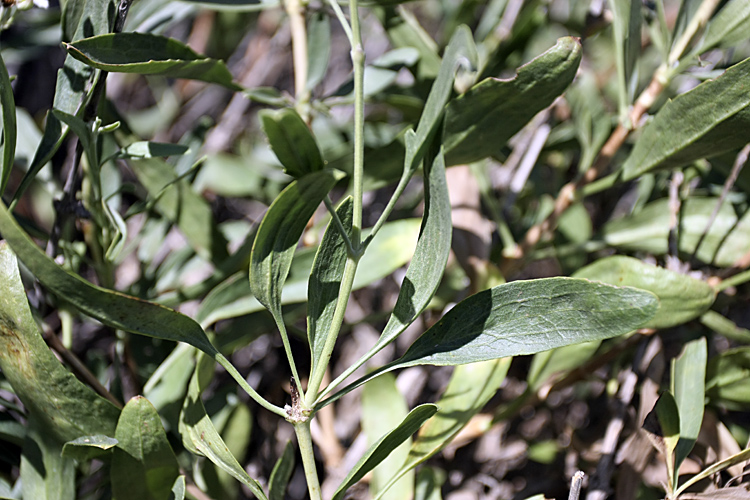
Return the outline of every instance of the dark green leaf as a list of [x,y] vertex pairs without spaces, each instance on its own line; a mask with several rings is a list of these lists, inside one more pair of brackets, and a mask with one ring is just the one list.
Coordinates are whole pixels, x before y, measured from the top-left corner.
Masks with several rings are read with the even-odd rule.
[[38,425],[32,424],[32,428],[27,434],[23,447],[20,468],[20,477],[23,498],[37,500],[75,500],[76,496],[75,479],[76,473],[75,462],[71,459],[61,456],[62,444],[54,439],[47,433],[37,432],[36,429],[40,429]]
[[654,409],[649,413],[644,422],[643,427],[649,435],[653,443],[662,453],[665,457],[670,475],[673,469],[674,460],[673,453],[679,439],[680,422],[679,421],[679,411],[673,395],[670,391],[665,391],[661,395],[655,405]]
[[[7,244],[3,241],[0,245],[0,282],[4,284],[0,299],[0,368],[38,427],[40,435],[49,434],[62,443],[84,436],[99,434],[113,436],[115,431],[115,426],[119,411],[113,404],[96,394],[62,366],[49,349],[41,336],[31,313],[20,277],[15,256]],[[3,226],[2,233],[7,240],[11,236]]]
[[198,54],[180,41],[157,35],[142,33],[108,33],[64,44],[70,55],[76,59],[94,68],[110,72],[133,73],[148,75],[159,75],[174,78],[192,79],[221,85],[233,90],[243,90],[233,82],[231,73],[223,62]]
[[748,141],[744,132],[750,125],[750,93],[746,92],[745,84],[750,78],[750,58],[731,67],[720,77],[706,82],[666,103],[643,129],[631,153],[622,168],[623,180],[630,180],[653,170],[680,167],[699,159],[720,154],[744,146]]
[[0,106],[2,110],[2,164],[0,168],[0,197],[4,194],[14,161],[17,136],[16,117],[15,101],[8,72],[2,57],[0,57]]
[[708,363],[706,373],[706,394],[713,405],[724,407],[733,410],[745,410],[750,402],[750,347],[741,347],[728,350],[718,355],[712,357]]
[[533,358],[529,370],[527,381],[530,391],[536,392],[544,385],[555,381],[558,378],[553,376],[559,376],[579,367],[595,353],[601,343],[600,341],[594,341],[562,347],[555,349],[538,353]]
[[532,354],[557,347],[608,338],[635,330],[653,317],[658,307],[658,299],[652,293],[632,288],[620,288],[575,278],[550,278],[537,280],[511,282],[473,295],[452,308],[443,318],[420,337],[394,365],[401,367],[424,364],[454,365],[525,354]]
[[128,402],[122,412],[117,424],[116,437],[119,442],[114,450],[110,473],[113,498],[121,500],[136,498],[146,500],[160,500],[168,497],[179,475],[179,467],[175,456],[169,444],[158,413],[148,400],[140,396],[136,396]]
[[436,413],[438,406],[431,404],[424,404],[415,408],[409,413],[401,424],[383,437],[369,449],[352,469],[334,494],[333,500],[339,500],[343,498],[346,490],[362,478],[368,472],[374,468],[383,460],[397,447],[419,429],[426,420]]
[[179,430],[184,446],[193,453],[203,455],[216,465],[247,486],[254,495],[260,500],[268,500],[258,482],[250,477],[232,454],[209,418],[200,396],[212,378],[215,365],[214,360],[199,353],[196,360],[196,369],[192,376],[180,419]]
[[596,77],[589,73],[582,73],[571,86],[566,93],[566,99],[571,106],[571,115],[576,128],[576,134],[581,145],[581,158],[579,164],[579,171],[586,171],[593,163],[596,156],[608,137],[611,129],[611,119],[607,113],[596,82]]
[[65,443],[62,449],[62,456],[74,459],[80,462],[87,461],[110,453],[110,450],[118,444],[118,440],[109,436],[103,435],[95,435],[91,436],[83,436]]
[[618,286],[628,286],[650,291],[659,298],[659,307],[655,316],[643,326],[652,328],[666,328],[682,324],[701,315],[713,304],[716,294],[715,290],[705,282],[685,275],[652,265],[630,257],[622,256],[612,256],[597,261],[577,271],[574,277],[600,281]]
[[680,465],[692,449],[698,437],[703,419],[704,408],[707,353],[707,345],[705,337],[685,344],[683,351],[672,363],[672,389],[679,412],[680,438],[675,450],[675,469],[678,470]]
[[277,461],[272,471],[269,481],[269,500],[284,500],[287,487],[294,469],[295,457],[295,449],[290,440],[285,447],[282,455]]
[[[317,251],[308,282],[308,305],[307,310],[308,332],[308,339],[312,356],[312,374],[320,359],[326,338],[330,333],[332,323],[348,253],[345,242],[333,221],[327,227]],[[337,209],[337,213],[348,235],[351,236],[353,202],[351,197],[347,197]]]
[[323,169],[324,163],[319,149],[312,133],[307,125],[293,108],[285,108],[278,110],[261,110],[259,114],[264,131],[268,138],[271,147],[288,175],[298,178],[310,173],[319,171]]
[[[68,272],[60,267],[41,250],[18,225],[3,203],[0,202],[0,232],[16,254],[22,256],[21,261],[40,281],[46,287],[86,314],[113,328],[163,339],[188,343],[212,356],[217,352],[200,326],[190,318],[166,307],[93,285],[77,275]],[[86,432],[64,440],[67,441],[81,435],[95,434],[98,432]]]
[[560,39],[554,47],[525,65],[519,68],[515,78],[508,80],[489,78],[477,84],[464,94],[450,102],[446,110],[443,138],[447,165],[473,162],[498,153],[507,140],[519,130],[540,111],[550,105],[566,88],[573,81],[581,59],[581,45],[577,39],[568,37]]

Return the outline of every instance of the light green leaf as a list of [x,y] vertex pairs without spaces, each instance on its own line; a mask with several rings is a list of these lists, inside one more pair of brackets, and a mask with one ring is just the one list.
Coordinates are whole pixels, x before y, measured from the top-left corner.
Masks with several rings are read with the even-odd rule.
[[110,473],[113,498],[121,500],[136,498],[146,500],[160,500],[168,497],[179,475],[179,465],[170,445],[158,414],[148,400],[140,396],[136,396],[127,403],[121,414],[117,425],[116,438],[119,442],[114,450]]
[[196,369],[192,376],[180,419],[179,430],[184,446],[193,453],[203,455],[220,468],[247,486],[254,495],[260,500],[267,500],[266,496],[258,482],[250,477],[232,454],[214,426],[207,414],[201,398],[202,393],[212,378],[215,362],[210,358],[199,353],[196,360]]
[[324,162],[317,144],[311,131],[294,108],[284,108],[277,110],[261,110],[259,114],[263,129],[269,141],[271,148],[283,166],[286,173],[292,177],[299,178],[307,174],[324,169]]
[[656,115],[643,129],[632,151],[622,168],[622,180],[630,180],[653,170],[679,167],[705,157],[717,155],[744,146],[748,141],[744,132],[750,125],[750,96],[743,85],[750,77],[750,58],[729,68],[720,77],[705,82],[665,104]]
[[189,152],[189,147],[184,145],[146,141],[137,141],[123,148],[115,154],[115,157],[121,159],[141,159],[159,157],[164,157],[184,155]]
[[721,335],[731,340],[745,344],[750,344],[750,330],[740,327],[733,321],[714,311],[709,310],[701,316],[700,321],[704,325]]
[[61,456],[62,444],[47,433],[36,432],[40,428],[38,424],[32,424],[32,428],[27,434],[22,451],[20,469],[20,476],[23,498],[37,500],[74,500],[76,496],[75,479],[76,473],[75,462],[71,459]]
[[132,33],[108,33],[63,44],[70,55],[76,59],[94,68],[110,72],[133,73],[148,75],[159,75],[174,78],[192,79],[221,85],[233,90],[243,90],[240,86],[233,82],[231,73],[223,62],[198,54],[180,41],[158,35],[130,32]]
[[269,481],[269,500],[284,500],[287,487],[294,469],[295,459],[295,449],[290,440],[285,447],[282,455],[277,461],[272,471]]
[[112,437],[104,435],[95,435],[91,436],[83,436],[67,442],[63,446],[62,451],[62,455],[67,458],[71,458],[81,462],[90,460],[110,453],[110,450],[118,444],[118,440]]
[[[326,338],[330,333],[332,323],[347,258],[347,246],[333,220],[327,227],[317,251],[308,282],[307,333],[312,356],[312,364],[311,373],[314,373],[322,354]],[[353,202],[351,197],[347,197],[339,206],[337,213],[348,235],[351,236]]]
[[[0,281],[3,285],[3,292],[0,297],[0,368],[39,429],[39,435],[49,435],[62,443],[84,436],[99,434],[113,436],[119,411],[113,404],[96,394],[65,369],[51,352],[42,338],[32,315],[20,277],[16,257],[5,242],[0,242]],[[3,228],[2,233],[7,239],[12,235]]]
[[438,54],[438,48],[432,37],[427,33],[413,14],[406,9],[398,10],[386,7],[383,11],[383,25],[394,49],[409,47],[418,49],[420,56],[415,77],[420,81],[436,79],[441,67],[441,60]]
[[674,23],[674,28],[671,39],[677,42],[693,18],[701,3],[701,0],[683,0],[680,4],[679,11],[677,15],[677,18]]
[[[696,47],[692,55],[695,56],[708,51],[716,47],[728,47],[746,40],[750,26],[750,4],[745,0],[729,0],[713,18],[709,22],[706,27],[705,34],[702,40]],[[694,0],[693,3],[698,3]]]
[[17,137],[16,114],[15,101],[11,84],[7,69],[1,55],[0,57],[0,107],[2,111],[2,164],[0,168],[0,197],[4,194],[14,161]]
[[416,481],[414,500],[442,500],[441,487],[445,480],[445,473],[439,469],[432,467],[426,466],[421,468],[417,474]]
[[[217,352],[200,326],[190,318],[166,307],[93,285],[77,275],[68,272],[60,267],[39,248],[20,227],[2,202],[0,202],[0,232],[16,254],[22,256],[20,260],[43,285],[86,314],[113,328],[163,339],[188,343],[210,355],[215,355]],[[83,435],[95,434],[99,432],[86,432],[63,440],[67,441]]]
[[331,48],[331,27],[330,14],[321,10],[308,13],[308,25],[307,30],[308,42],[307,46],[308,58],[308,72],[306,84],[306,89],[311,92],[318,84],[322,82],[328,70]]
[[650,291],[659,298],[659,307],[655,316],[643,326],[652,328],[666,328],[682,324],[700,316],[714,303],[716,291],[704,281],[646,263],[634,258],[623,256],[612,256],[597,261],[577,271],[573,277],[599,281],[618,286],[628,286]]
[[[725,201],[721,206],[716,218],[710,219],[719,198],[690,197],[683,202],[679,215],[678,247],[681,253],[692,255],[709,221],[713,221],[695,256],[703,262],[722,267],[728,267],[745,254],[750,243],[750,211],[739,220],[731,204]],[[670,218],[669,200],[665,198],[650,203],[636,214],[611,221],[604,226],[602,234],[604,240],[607,244],[626,250],[639,250],[662,256],[667,253]]]
[[706,394],[713,405],[735,410],[744,411],[750,403],[750,347],[741,347],[739,348],[731,349],[712,357],[708,363],[706,371]]
[[628,0],[613,0],[610,4],[613,16],[613,29],[618,77],[619,111],[621,119],[626,119],[629,113],[629,105],[632,103],[638,78],[637,79],[636,63],[641,50],[641,4]]
[[184,500],[186,491],[186,487],[185,476],[180,475],[175,481],[172,487],[171,493],[168,500]]
[[458,304],[414,342],[401,359],[392,364],[401,367],[424,364],[445,365],[464,364],[510,356],[535,353],[562,346],[604,339],[627,333],[640,327],[653,317],[658,307],[658,298],[649,292],[632,288],[621,288],[580,279],[559,277],[544,279],[512,282],[477,293]]
[[540,111],[550,105],[573,81],[581,59],[581,45],[577,39],[568,37],[560,39],[553,48],[518,69],[517,76],[509,80],[490,78],[483,80],[461,96],[451,101],[446,110],[443,138],[447,165],[470,163],[498,153],[507,140],[524,126]]
[[[705,469],[698,474],[692,477],[679,487],[675,493],[675,497],[679,496],[679,495],[692,485],[704,479],[712,476],[725,469],[737,464],[747,461],[750,457],[750,448],[746,448],[740,452],[725,459],[715,463]],[[743,495],[746,490],[739,494]]]
[[[654,408],[646,418],[643,426],[654,444],[662,453],[665,458],[670,486],[671,491],[676,472],[674,465],[674,451],[677,446],[679,439],[680,424],[679,413],[674,397],[670,391],[664,391],[657,401]],[[656,419],[657,428],[649,428],[653,423],[654,415]]]
[[368,450],[352,469],[334,494],[333,500],[339,500],[344,497],[346,490],[362,478],[368,472],[374,468],[383,460],[397,447],[419,429],[425,421],[436,413],[438,406],[431,404],[424,404],[413,409],[407,416],[400,425],[384,436]]
[[705,336],[686,345],[681,353],[672,363],[672,389],[679,412],[680,418],[680,438],[675,450],[675,470],[678,471],[680,465],[693,448],[699,434],[703,418],[704,408],[707,355],[707,345]]
[[[362,393],[362,430],[367,437],[368,447],[372,447],[391,431],[398,426],[408,413],[408,407],[404,398],[396,386],[396,379],[392,374],[388,373],[371,381],[364,386]],[[387,482],[400,468],[406,459],[411,445],[411,436],[393,448],[384,460],[374,468],[372,478],[370,482],[370,492],[373,498],[377,498],[385,500],[410,500],[413,495],[414,476],[413,472],[403,477],[396,483],[384,490]]]
[[584,172],[593,164],[596,156],[608,137],[611,129],[611,119],[607,113],[594,75],[587,72],[582,72],[566,92],[565,97],[571,107],[571,116],[576,128],[576,134],[581,146],[581,158],[579,164],[579,171]]
[[595,353],[602,341],[595,341],[566,346],[536,354],[533,358],[528,372],[527,381],[530,390],[535,392],[540,389],[543,385],[554,381],[553,376],[559,376],[579,367]]

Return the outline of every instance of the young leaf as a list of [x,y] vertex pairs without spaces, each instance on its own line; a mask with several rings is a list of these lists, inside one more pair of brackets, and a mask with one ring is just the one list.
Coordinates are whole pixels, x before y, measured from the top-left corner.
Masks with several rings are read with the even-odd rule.
[[324,162],[317,144],[311,131],[307,125],[293,108],[284,108],[277,110],[263,110],[259,112],[263,129],[268,138],[271,148],[283,166],[286,173],[292,177],[299,178],[307,174],[324,169]]
[[148,75],[159,75],[174,78],[192,79],[221,85],[237,92],[243,88],[233,82],[231,73],[223,62],[198,54],[178,40],[157,35],[131,32],[132,33],[108,33],[63,44],[70,55],[76,59],[94,68],[110,72],[133,73]]
[[455,365],[525,354],[530,354],[558,347],[608,338],[630,332],[640,327],[653,317],[658,307],[658,298],[649,292],[632,288],[621,288],[580,279],[558,277],[554,278],[513,282],[480,292],[462,301],[413,343],[401,359],[392,364],[401,367],[424,364],[443,365]]
[[282,455],[277,461],[272,471],[269,481],[269,500],[284,500],[287,487],[294,469],[295,457],[295,448],[290,440],[285,447]]
[[156,500],[168,497],[176,480],[179,476],[179,465],[170,445],[158,414],[147,399],[137,395],[127,403],[119,418],[116,431],[116,438],[119,442],[114,450],[110,472],[113,498],[123,500],[133,498],[148,500]]
[[16,115],[15,101],[11,84],[7,69],[1,55],[0,57],[0,107],[2,111],[2,162],[0,166],[0,197],[4,194],[14,161],[17,136]]
[[498,153],[507,140],[519,130],[540,111],[550,105],[566,88],[573,81],[581,59],[581,45],[577,39],[567,37],[560,39],[554,47],[525,65],[519,68],[515,78],[508,80],[489,78],[477,84],[464,94],[451,101],[446,109],[443,137],[447,166],[473,162]]
[[368,450],[352,469],[334,494],[333,500],[339,500],[343,498],[346,490],[362,478],[368,472],[373,469],[381,462],[397,447],[421,427],[424,422],[436,413],[438,407],[433,404],[424,404],[413,409],[406,417],[400,425],[384,436]]
[[47,433],[37,432],[40,427],[32,422],[32,427],[27,434],[23,445],[20,468],[20,479],[22,487],[22,494],[24,499],[44,500],[75,500],[76,496],[75,479],[76,473],[75,462],[71,459],[62,456],[61,450],[62,444]]
[[118,444],[118,440],[109,436],[103,435],[95,435],[93,436],[83,436],[67,442],[63,446],[62,451],[62,455],[67,458],[71,458],[83,462],[109,454],[114,447]]
[[665,104],[656,115],[643,129],[632,151],[622,168],[622,180],[630,180],[653,170],[679,167],[708,156],[715,156],[747,144],[747,136],[743,133],[750,125],[750,96],[744,85],[750,77],[750,57],[726,70],[720,77],[705,82]]
[[[362,431],[367,435],[367,442],[370,447],[377,443],[403,420],[408,415],[408,407],[403,395],[397,390],[395,377],[389,373],[370,381],[364,387],[362,393]],[[384,500],[398,500],[411,499],[413,494],[414,475],[402,477],[399,481],[385,490],[386,483],[399,469],[406,459],[411,445],[410,436],[398,446],[392,450],[386,459],[374,468],[372,478],[370,482],[370,492],[373,498],[378,498]]]
[[[4,283],[0,299],[0,368],[38,427],[40,435],[47,434],[62,443],[84,436],[99,434],[113,436],[119,411],[113,404],[95,393],[64,368],[51,352],[39,333],[37,325],[33,318],[21,280],[15,256],[6,242],[0,242],[0,283]],[[9,234],[3,229],[2,234],[7,238]]]
[[[0,232],[16,254],[22,256],[20,260],[39,280],[45,286],[81,311],[109,326],[126,331],[163,339],[187,343],[213,356],[218,353],[200,326],[190,318],[166,307],[93,285],[77,275],[68,272],[60,267],[39,248],[19,226],[4,204],[0,201]],[[82,435],[98,433],[87,432]]]
[[207,414],[201,398],[202,393],[212,377],[215,364],[211,358],[199,353],[196,360],[196,368],[191,379],[180,418],[179,431],[185,447],[193,453],[203,455],[216,465],[247,486],[254,495],[260,500],[267,500],[266,496],[258,482],[250,477],[229,450]]
[[[330,331],[347,257],[347,247],[337,227],[332,221],[327,228],[316,253],[312,269],[309,275],[308,288],[308,310],[307,314],[308,330],[308,339],[312,356],[312,364],[311,373],[313,373],[319,361],[326,339]],[[347,233],[351,236],[353,203],[351,197],[347,197],[336,211]]]
[[707,356],[707,345],[705,336],[685,345],[681,354],[672,362],[672,389],[679,412],[680,418],[680,438],[675,450],[675,471],[679,471],[679,466],[691,451],[697,439],[703,421]]
[[715,290],[704,281],[649,264],[633,258],[624,256],[613,256],[596,261],[573,274],[577,278],[585,278],[619,286],[628,286],[650,291],[659,298],[659,307],[655,316],[643,326],[652,328],[666,328],[682,324],[701,315],[713,304],[716,294]]

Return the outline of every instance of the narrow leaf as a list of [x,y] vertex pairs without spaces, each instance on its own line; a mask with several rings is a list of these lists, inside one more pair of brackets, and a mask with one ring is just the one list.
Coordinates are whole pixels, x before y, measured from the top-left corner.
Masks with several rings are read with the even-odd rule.
[[394,365],[401,367],[423,364],[446,365],[462,364],[524,354],[530,354],[558,347],[608,338],[630,332],[640,327],[653,317],[658,307],[658,299],[652,293],[632,288],[621,288],[574,278],[549,278],[537,280],[511,282],[476,294],[459,303],[418,339]]
[[[679,487],[675,493],[675,497],[678,496],[688,488],[696,483],[736,464],[744,462],[750,459],[750,448],[746,448],[740,452],[725,459],[713,464],[691,478]],[[744,490],[745,493],[748,490]]]
[[744,0],[729,0],[713,18],[709,22],[706,27],[705,35],[694,51],[694,56],[705,52],[717,47],[729,47],[747,39],[748,28],[750,30],[750,3]]
[[148,75],[159,75],[174,78],[192,79],[221,85],[233,90],[243,90],[240,86],[233,82],[231,73],[223,62],[196,53],[186,45],[177,40],[157,35],[131,32],[132,33],[108,33],[64,44],[69,54],[76,59],[94,68],[110,72],[133,73]]
[[169,496],[175,482],[179,476],[179,465],[170,445],[158,414],[147,399],[137,396],[127,403],[119,418],[115,437],[119,442],[114,451],[110,473],[113,498],[122,500],[136,498],[147,500],[160,500]]
[[0,107],[2,111],[2,163],[0,167],[0,197],[4,194],[14,161],[17,137],[16,114],[15,101],[11,84],[7,69],[1,55],[0,57]]
[[330,15],[326,12],[322,11],[308,12],[308,25],[307,30],[308,42],[307,46],[308,60],[308,72],[306,84],[306,89],[311,92],[318,84],[322,82],[328,70],[331,48],[331,24]]
[[83,436],[75,439],[64,444],[62,450],[62,456],[74,459],[80,462],[89,460],[109,454],[114,447],[118,444],[118,440],[112,437],[104,435],[96,435],[92,436]]
[[548,351],[544,351],[536,354],[533,358],[528,372],[527,381],[530,390],[534,392],[538,390],[544,385],[556,380],[559,376],[579,367],[595,353],[600,345],[602,341],[594,341],[562,347]]
[[666,461],[669,490],[673,489],[675,475],[674,458],[674,451],[679,440],[679,432],[680,428],[679,413],[674,397],[671,392],[666,391],[661,394],[654,407],[646,417],[642,426],[652,443],[663,455]]
[[[0,232],[14,252],[21,257],[21,261],[40,281],[46,287],[86,314],[113,328],[163,339],[188,343],[212,356],[217,352],[200,326],[190,318],[166,307],[93,285],[77,275],[68,272],[60,267],[39,248],[20,227],[2,202],[0,202]],[[84,434],[94,434],[97,432],[85,432]]]
[[622,168],[623,180],[630,180],[653,170],[679,167],[708,156],[714,156],[744,146],[748,141],[744,132],[750,125],[750,93],[746,92],[745,84],[750,77],[750,58],[729,68],[720,77],[705,82],[665,104],[656,115],[643,129],[631,153]]
[[642,5],[637,2],[633,2],[629,0],[613,0],[610,4],[612,8],[613,20],[613,28],[618,78],[619,108],[621,119],[628,116],[628,107],[632,102],[637,82],[636,62],[641,50],[641,13]]
[[285,447],[282,455],[277,461],[272,471],[269,481],[269,500],[284,500],[287,487],[294,471],[295,457],[295,449],[290,440]]
[[196,368],[191,379],[187,396],[184,402],[179,427],[179,431],[185,447],[193,453],[203,455],[220,468],[248,487],[253,494],[260,500],[267,500],[266,496],[258,482],[249,476],[231,453],[206,413],[201,396],[212,377],[215,364],[213,360],[199,353],[196,360]]
[[445,480],[445,473],[439,469],[426,466],[421,468],[417,474],[416,480],[414,500],[442,500],[441,487]]
[[473,162],[498,153],[507,140],[518,131],[539,112],[551,104],[573,81],[581,59],[581,45],[577,39],[566,37],[559,40],[553,48],[518,69],[516,77],[508,80],[489,78],[477,84],[464,94],[451,101],[446,110],[443,138],[447,166]]
[[[38,427],[40,435],[50,435],[62,444],[80,437],[98,434],[113,436],[119,411],[113,404],[98,395],[65,369],[50,351],[40,334],[31,312],[21,280],[15,256],[6,242],[0,242],[0,283],[4,283],[0,299],[0,368]],[[10,235],[3,227],[2,233],[7,239]]]
[[[311,373],[313,373],[319,361],[326,339],[330,332],[336,305],[347,257],[347,246],[333,220],[327,227],[317,251],[308,282],[308,305],[307,310],[308,338],[312,356],[312,366]],[[353,200],[348,196],[336,211],[348,235],[351,237]]]
[[438,406],[431,404],[424,404],[413,409],[400,425],[384,436],[368,450],[352,469],[334,494],[333,500],[339,500],[343,498],[346,490],[362,478],[368,472],[374,468],[383,460],[399,445],[407,439],[422,426],[424,422],[436,413]]
[[271,148],[283,166],[286,173],[293,177],[298,178],[310,173],[322,170],[324,166],[323,159],[312,132],[294,108],[284,108],[277,110],[261,110],[259,114],[264,132],[268,138]]
[[707,366],[706,387],[706,393],[712,404],[734,410],[743,411],[750,403],[750,348],[746,347],[734,348],[711,358]]
[[680,418],[680,438],[675,450],[675,470],[679,471],[679,466],[691,451],[698,437],[703,419],[704,409],[706,369],[707,359],[707,345],[705,336],[685,345],[681,354],[672,362],[672,389],[679,412]]
[[652,265],[630,257],[622,256],[613,256],[596,261],[573,274],[577,278],[585,278],[619,286],[627,286],[649,291],[655,294],[659,300],[659,306],[656,315],[643,326],[652,328],[666,328],[682,324],[700,316],[713,304],[716,294],[715,290],[705,282],[685,275]]
[[35,431],[41,427],[32,423],[32,429],[28,432],[23,445],[20,468],[20,478],[23,498],[37,500],[75,500],[76,496],[75,480],[76,472],[75,462],[69,458],[63,457],[61,451],[62,445],[49,434]]

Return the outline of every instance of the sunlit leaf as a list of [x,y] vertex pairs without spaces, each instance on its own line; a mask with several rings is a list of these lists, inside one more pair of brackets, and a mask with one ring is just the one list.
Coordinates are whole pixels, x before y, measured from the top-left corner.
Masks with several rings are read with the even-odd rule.
[[698,437],[703,419],[704,410],[706,369],[707,359],[707,345],[705,336],[686,345],[678,357],[673,360],[672,367],[672,389],[680,416],[680,438],[675,450],[675,467],[676,471],[691,451]]
[[283,166],[286,173],[293,177],[298,178],[310,173],[322,170],[324,166],[323,159],[314,137],[310,129],[294,108],[284,108],[277,110],[263,110],[258,113],[265,133],[268,138],[271,148]]
[[72,458],[81,461],[85,461],[105,455],[110,453],[112,449],[118,444],[118,440],[112,437],[104,435],[96,435],[92,436],[83,436],[67,442],[63,446],[62,455],[68,458]]

